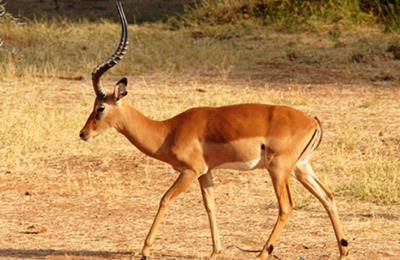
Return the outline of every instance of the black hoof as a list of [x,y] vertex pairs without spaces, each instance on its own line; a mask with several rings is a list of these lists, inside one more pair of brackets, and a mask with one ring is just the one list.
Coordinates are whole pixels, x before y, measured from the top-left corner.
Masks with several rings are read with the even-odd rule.
[[268,253],[270,256],[274,248],[272,244],[271,244],[268,249]]

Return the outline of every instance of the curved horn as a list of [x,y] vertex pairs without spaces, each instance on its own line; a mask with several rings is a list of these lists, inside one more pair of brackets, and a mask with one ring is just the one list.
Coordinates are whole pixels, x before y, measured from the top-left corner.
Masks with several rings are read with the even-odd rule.
[[118,9],[121,21],[122,27],[122,33],[120,43],[117,49],[113,55],[104,61],[95,68],[92,74],[92,81],[94,89],[98,99],[106,99],[107,96],[101,84],[100,79],[103,74],[108,70],[118,63],[124,56],[127,50],[128,46],[128,27],[125,15],[120,1],[116,0],[116,4]]

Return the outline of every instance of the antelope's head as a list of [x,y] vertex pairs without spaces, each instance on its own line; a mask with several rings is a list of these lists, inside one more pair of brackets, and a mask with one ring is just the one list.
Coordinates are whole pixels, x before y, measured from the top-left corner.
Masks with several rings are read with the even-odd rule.
[[115,85],[113,93],[107,95],[102,87],[100,79],[104,73],[118,63],[118,61],[122,59],[126,52],[128,44],[128,28],[126,18],[122,8],[121,2],[116,0],[116,2],[121,20],[122,26],[122,34],[120,43],[118,48],[114,54],[95,68],[92,74],[92,81],[94,90],[96,95],[96,99],[94,103],[94,108],[85,125],[80,132],[80,138],[85,141],[90,141],[95,137],[110,128],[117,127],[117,121],[120,116],[121,104],[122,103],[121,99],[127,95],[127,79],[123,78]]

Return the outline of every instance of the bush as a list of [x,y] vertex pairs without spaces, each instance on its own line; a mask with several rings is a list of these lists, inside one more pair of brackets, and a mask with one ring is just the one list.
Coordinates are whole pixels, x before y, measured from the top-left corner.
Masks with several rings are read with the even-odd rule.
[[383,24],[387,27],[394,28],[400,28],[399,9],[399,4],[400,0],[320,0],[314,1],[292,0],[203,0],[200,3],[186,9],[187,18],[202,23],[220,24],[225,23],[235,23],[250,19],[262,19],[264,25],[276,24],[295,25],[307,24],[310,20],[316,21],[321,21],[327,24],[337,23],[339,22],[350,25],[360,25]]

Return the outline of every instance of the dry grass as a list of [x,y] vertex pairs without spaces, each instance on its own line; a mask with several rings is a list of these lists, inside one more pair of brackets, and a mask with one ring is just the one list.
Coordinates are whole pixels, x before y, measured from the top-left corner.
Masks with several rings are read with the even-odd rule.
[[[4,78],[0,88],[0,126],[1,190],[0,257],[17,259],[29,257],[35,259],[140,259],[139,253],[156,211],[161,197],[177,176],[168,165],[146,157],[115,131],[109,131],[88,144],[80,141],[78,134],[91,110],[94,95],[89,81],[65,81],[24,77],[18,79]],[[398,88],[381,88],[364,86],[315,84],[271,84],[261,80],[231,80],[221,77],[167,77],[130,77],[128,101],[145,114],[154,119],[164,119],[193,106],[215,106],[248,102],[272,103],[290,105],[311,115],[318,115],[324,119],[325,138],[314,158],[314,168],[324,182],[335,192],[345,234],[349,240],[351,259],[393,259],[399,255],[400,229],[399,187],[398,174],[400,169],[399,104],[400,93]],[[214,173],[218,223],[223,245],[222,259],[249,259],[254,255],[238,251],[233,245],[256,249],[262,247],[274,224],[278,213],[270,179],[265,171],[240,172],[219,170]],[[211,244],[208,222],[197,185],[193,185],[175,200],[168,210],[152,249],[153,259],[203,259],[210,254]],[[274,254],[281,259],[336,259],[338,252],[331,224],[321,205],[293,180],[292,184],[295,202],[298,207],[279,238]],[[303,248],[303,243],[312,248],[307,250]]]
[[[263,79],[268,82],[291,83],[372,84],[376,86],[396,86],[399,79],[399,61],[392,52],[386,52],[388,47],[399,42],[400,38],[398,34],[386,34],[374,29],[345,30],[339,26],[336,30],[323,25],[315,32],[300,32],[293,34],[278,32],[266,27],[222,25],[217,27],[209,26],[202,26],[171,31],[172,27],[152,24],[144,26],[130,26],[130,50],[121,64],[111,72],[115,75],[126,75],[215,76],[229,78],[238,78]],[[90,71],[101,61],[107,58],[116,47],[119,39],[120,25],[106,21],[91,23],[87,21],[75,22],[64,20],[32,21],[20,27],[11,22],[5,22],[2,26],[1,38],[5,41],[0,51],[0,75],[9,77],[25,75],[76,77],[90,75]],[[193,35],[200,32],[208,37],[194,39]]]

